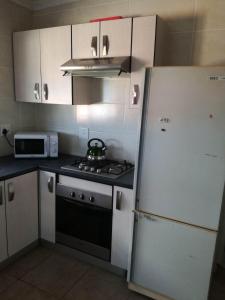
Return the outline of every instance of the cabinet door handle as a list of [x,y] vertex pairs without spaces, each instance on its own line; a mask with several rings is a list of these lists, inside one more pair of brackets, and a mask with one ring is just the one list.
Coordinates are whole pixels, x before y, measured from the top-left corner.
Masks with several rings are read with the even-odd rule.
[[54,187],[54,178],[53,177],[49,177],[48,182],[48,189],[49,193],[53,193]]
[[43,86],[44,99],[47,100],[48,100],[48,85],[45,83]]
[[34,88],[34,92],[33,90],[35,98],[36,100],[40,100],[40,94],[39,87],[39,83],[35,83]]
[[4,187],[0,186],[0,206],[4,205],[3,204],[3,188]]
[[8,201],[11,202],[14,200],[15,195],[15,191],[14,184],[13,183],[9,183],[8,186]]
[[97,36],[93,36],[92,38],[91,47],[91,52],[93,57],[97,57],[97,40],[98,42]]
[[109,47],[109,39],[107,35],[104,35],[103,38],[103,45],[102,56],[107,56],[108,55]]
[[138,104],[139,96],[140,92],[139,94],[139,87],[136,83],[133,87],[132,98],[132,105],[136,105]]
[[116,208],[117,210],[121,210],[122,198],[122,192],[121,191],[117,191],[116,194]]

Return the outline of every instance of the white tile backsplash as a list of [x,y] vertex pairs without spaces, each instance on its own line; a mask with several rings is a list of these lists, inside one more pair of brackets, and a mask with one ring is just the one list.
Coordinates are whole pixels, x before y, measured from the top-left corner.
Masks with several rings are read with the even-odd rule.
[[94,105],[85,106],[85,107],[81,106],[77,106],[77,122],[79,126],[82,126],[90,128],[91,130],[102,131],[114,129],[115,130],[119,130],[123,128],[124,120],[124,104],[92,104]]

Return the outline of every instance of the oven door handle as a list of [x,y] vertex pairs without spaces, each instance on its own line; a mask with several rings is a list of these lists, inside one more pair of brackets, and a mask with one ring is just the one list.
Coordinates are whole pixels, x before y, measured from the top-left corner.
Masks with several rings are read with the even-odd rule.
[[90,210],[101,211],[112,211],[112,209],[110,209],[106,208],[93,205],[85,202],[86,203],[83,203],[79,201],[75,200],[71,200],[67,198],[57,196],[59,197],[59,198],[65,202],[81,207],[85,207],[86,206],[87,208],[87,205],[89,210],[92,209]]

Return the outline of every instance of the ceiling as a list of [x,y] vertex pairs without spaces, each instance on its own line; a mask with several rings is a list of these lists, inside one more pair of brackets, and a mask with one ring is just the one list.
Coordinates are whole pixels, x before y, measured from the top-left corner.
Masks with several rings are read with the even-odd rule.
[[68,3],[70,3],[75,2],[80,0],[11,0],[11,1],[16,3],[20,5],[30,9],[33,10],[38,10],[43,9],[49,7],[51,7]]

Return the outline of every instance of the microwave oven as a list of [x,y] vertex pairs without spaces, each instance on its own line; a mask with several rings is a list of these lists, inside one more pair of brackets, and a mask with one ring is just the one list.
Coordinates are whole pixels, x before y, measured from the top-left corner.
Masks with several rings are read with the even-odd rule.
[[54,132],[22,132],[14,135],[14,152],[15,158],[39,158],[54,157],[58,157],[58,134]]

